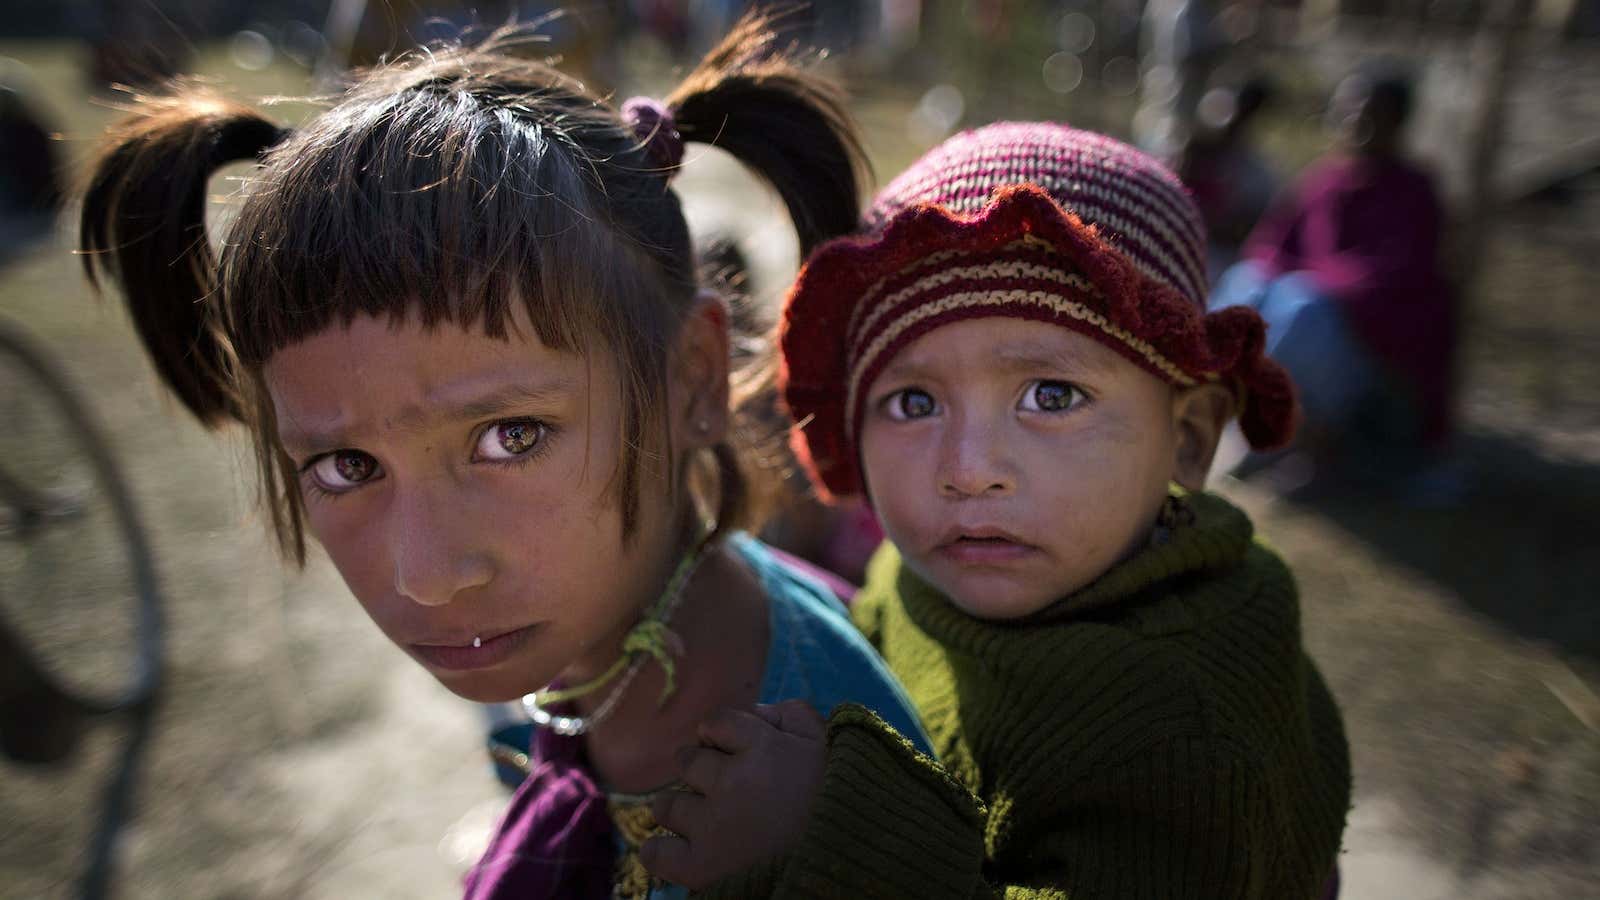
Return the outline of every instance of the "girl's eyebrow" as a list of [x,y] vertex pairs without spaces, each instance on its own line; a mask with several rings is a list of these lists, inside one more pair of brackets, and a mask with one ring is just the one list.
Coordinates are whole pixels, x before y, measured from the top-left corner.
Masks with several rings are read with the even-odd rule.
[[[571,377],[555,376],[538,382],[509,384],[481,396],[469,397],[453,404],[451,394],[467,393],[453,386],[428,395],[428,408],[409,407],[396,419],[396,427],[403,429],[416,428],[429,421],[456,421],[485,417],[519,406],[549,402],[571,393],[575,383]],[[430,412],[441,408],[444,412]]]
[[[577,381],[568,377],[553,377],[543,381],[508,384],[484,394],[473,396],[460,386],[452,385],[428,395],[426,406],[412,405],[405,408],[394,418],[385,422],[384,431],[416,432],[434,424],[479,419],[528,405],[551,402],[570,393]],[[279,441],[285,446],[312,455],[359,445],[361,435],[378,431],[371,423],[352,424],[335,419],[325,424],[316,424],[304,428],[280,427]]]

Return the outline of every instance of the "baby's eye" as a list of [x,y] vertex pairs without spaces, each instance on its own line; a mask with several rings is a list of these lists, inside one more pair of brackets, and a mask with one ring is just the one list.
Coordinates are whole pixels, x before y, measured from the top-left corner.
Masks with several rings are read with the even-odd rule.
[[933,414],[937,409],[935,401],[929,393],[917,388],[907,388],[895,392],[886,397],[883,402],[884,408],[890,418],[899,421],[923,418]]
[[382,471],[376,459],[367,453],[355,450],[339,450],[324,455],[311,464],[309,471],[317,487],[332,493],[342,493],[381,476]]
[[1066,411],[1080,405],[1086,398],[1081,390],[1065,381],[1040,380],[1029,383],[1020,402],[1022,410],[1048,413]]
[[491,461],[513,459],[526,454],[535,449],[546,435],[547,426],[536,420],[523,419],[499,422],[489,425],[478,439],[476,453],[478,458]]

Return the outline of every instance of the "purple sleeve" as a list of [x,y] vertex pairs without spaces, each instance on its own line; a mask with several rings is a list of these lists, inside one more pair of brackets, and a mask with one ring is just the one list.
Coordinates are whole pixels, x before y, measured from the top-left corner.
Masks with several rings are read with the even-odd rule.
[[[1346,234],[1316,260],[1312,271],[1322,289],[1361,317],[1392,312],[1394,304],[1409,295],[1414,297],[1434,291],[1441,215],[1436,197],[1424,175],[1398,173],[1382,181],[1382,190],[1366,192],[1346,213],[1346,221],[1335,223]],[[1359,308],[1376,305],[1380,310]]]
[[582,764],[581,738],[560,736],[544,729],[536,729],[530,753],[533,764],[529,775],[515,792],[480,861],[464,876],[464,900],[556,900],[601,900],[610,896],[617,848],[605,796]]

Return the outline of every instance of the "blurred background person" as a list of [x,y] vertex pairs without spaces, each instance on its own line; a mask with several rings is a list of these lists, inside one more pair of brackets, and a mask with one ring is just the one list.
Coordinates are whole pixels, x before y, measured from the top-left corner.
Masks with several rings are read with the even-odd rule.
[[1141,83],[1140,108],[1135,120],[1136,135],[1141,148],[1170,163],[1195,131],[1199,105],[1211,76],[1227,44],[1216,23],[1216,4],[1211,0],[1146,0],[1141,21]]
[[1401,136],[1412,107],[1412,84],[1400,74],[1363,72],[1347,77],[1334,93],[1327,118],[1336,146],[1306,172],[1251,233],[1240,262],[1223,275],[1210,301],[1213,308],[1241,304],[1255,308],[1268,321],[1268,353],[1291,371],[1298,387],[1305,417],[1298,443],[1325,460],[1341,450],[1374,460],[1355,446],[1381,447],[1392,466],[1410,475],[1419,463],[1416,454],[1437,450],[1451,434],[1451,366],[1456,336],[1454,294],[1439,264],[1443,211],[1430,175],[1401,155]]
[[1257,146],[1254,127],[1273,96],[1271,84],[1264,76],[1256,75],[1236,87],[1219,87],[1209,91],[1200,103],[1196,131],[1185,144],[1175,169],[1192,192],[1207,227],[1208,277],[1213,281],[1237,258],[1241,245],[1269,206],[1278,188],[1278,177]]

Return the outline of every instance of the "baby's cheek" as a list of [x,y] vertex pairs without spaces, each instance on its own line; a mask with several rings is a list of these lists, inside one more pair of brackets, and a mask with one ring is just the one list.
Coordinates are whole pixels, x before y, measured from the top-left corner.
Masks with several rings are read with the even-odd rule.
[[909,445],[879,438],[870,433],[864,435],[861,460],[866,492],[876,514],[892,538],[898,532],[910,537],[917,524],[917,508],[928,500],[918,494],[929,478],[926,472],[928,448],[914,444]]
[[907,490],[904,484],[890,484],[888,478],[869,483],[883,486],[868,492],[874,512],[884,530],[886,538],[898,546],[905,553],[922,547],[925,542],[920,538],[928,528],[925,515],[919,514],[919,505],[913,491]]

